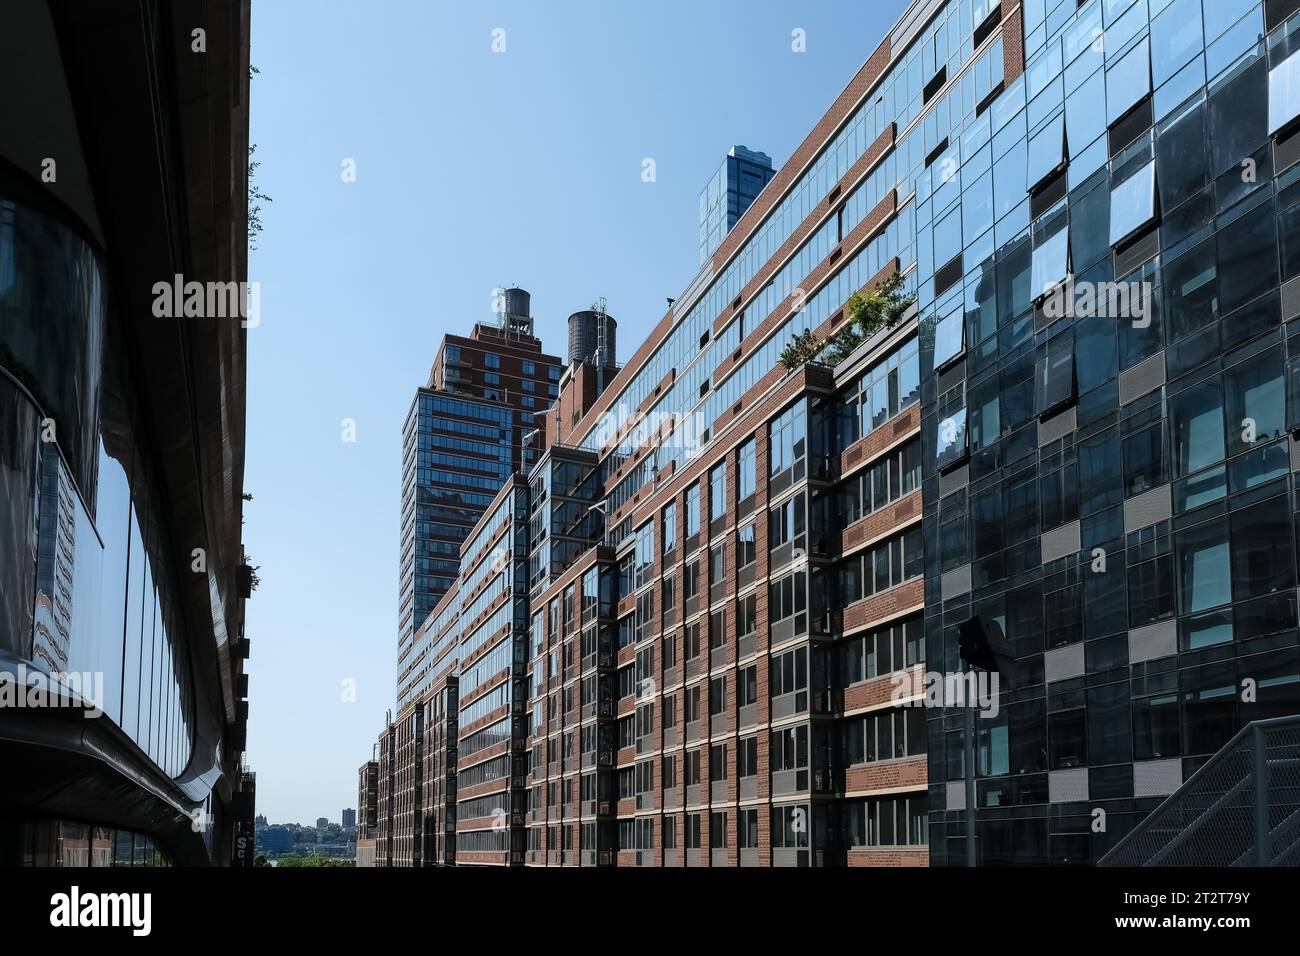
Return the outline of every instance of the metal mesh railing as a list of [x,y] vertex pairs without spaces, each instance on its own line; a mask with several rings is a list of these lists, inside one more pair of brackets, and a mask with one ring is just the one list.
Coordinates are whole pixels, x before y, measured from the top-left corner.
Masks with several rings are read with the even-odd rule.
[[1207,867],[1300,865],[1300,715],[1253,722],[1245,727],[1202,767],[1098,862],[1104,866],[1184,866]]

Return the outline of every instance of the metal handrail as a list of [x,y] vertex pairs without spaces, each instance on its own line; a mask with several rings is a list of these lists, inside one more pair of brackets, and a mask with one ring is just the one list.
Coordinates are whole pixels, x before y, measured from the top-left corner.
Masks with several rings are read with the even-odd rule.
[[[1238,855],[1232,865],[1273,866],[1274,838],[1296,827],[1297,813],[1290,814],[1279,826],[1270,829],[1269,786],[1272,770],[1266,748],[1266,733],[1284,728],[1300,728],[1300,714],[1249,722],[1186,781],[1097,861],[1099,866],[1160,866],[1174,852],[1199,835],[1210,818],[1248,790],[1252,798],[1252,845],[1247,851]],[[1216,787],[1220,791],[1191,823],[1179,826],[1175,835],[1144,859],[1129,859],[1137,843],[1157,827],[1172,824],[1168,818],[1184,810],[1187,801],[1224,763],[1244,752],[1252,755],[1251,768],[1230,785]],[[1293,758],[1273,761],[1279,767],[1300,764],[1300,760]]]

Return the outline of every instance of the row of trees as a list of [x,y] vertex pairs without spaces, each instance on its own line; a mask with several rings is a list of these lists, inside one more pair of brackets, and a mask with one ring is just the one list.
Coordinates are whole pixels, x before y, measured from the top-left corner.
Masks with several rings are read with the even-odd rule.
[[[306,856],[286,856],[278,858],[276,862],[277,867],[355,867],[355,859],[325,857],[318,854],[311,854]],[[271,865],[266,855],[258,855],[253,862],[256,867],[268,867]]]

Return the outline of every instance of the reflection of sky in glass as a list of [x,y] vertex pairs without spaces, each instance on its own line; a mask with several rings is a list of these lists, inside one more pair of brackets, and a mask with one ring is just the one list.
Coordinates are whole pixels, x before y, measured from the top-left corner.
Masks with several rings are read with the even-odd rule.
[[1038,184],[1060,165],[1064,151],[1064,114],[1049,122],[1048,126],[1034,137],[1028,145],[1028,183],[1031,187]]
[[1155,214],[1155,164],[1153,160],[1135,174],[1112,190],[1111,199],[1111,217],[1110,240],[1112,244],[1119,242],[1153,219]]
[[936,452],[937,464],[941,466],[957,458],[965,447],[967,411],[964,407],[939,422],[937,430],[937,439]]
[[960,353],[963,345],[964,315],[960,310],[951,314],[938,322],[935,328],[934,356],[933,361],[934,368],[939,368]]
[[1300,113],[1300,53],[1295,53],[1269,73],[1269,134],[1273,134]]
[[1032,265],[1032,292],[1035,298],[1040,296],[1067,277],[1068,265],[1068,229],[1064,228],[1037,245],[1033,250]]
[[1158,86],[1170,78],[1203,48],[1202,23],[1200,13],[1200,0],[1175,0],[1155,18],[1151,25],[1152,55],[1152,66],[1154,82]]
[[1144,39],[1107,72],[1107,117],[1108,125],[1113,123],[1150,92],[1151,84],[1148,47],[1149,41]]
[[1066,97],[1066,128],[1071,158],[1079,156],[1082,151],[1105,133],[1106,125],[1104,104],[1105,96],[1105,74],[1099,70]]

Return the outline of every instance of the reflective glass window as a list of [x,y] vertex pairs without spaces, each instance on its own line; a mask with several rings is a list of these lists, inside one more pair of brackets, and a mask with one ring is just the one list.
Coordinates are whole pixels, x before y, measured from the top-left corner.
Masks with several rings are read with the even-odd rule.
[[972,239],[985,231],[994,224],[993,188],[993,176],[991,172],[971,179],[964,190],[962,198],[962,217],[968,245]]
[[1110,242],[1116,244],[1131,235],[1154,219],[1156,212],[1155,196],[1156,164],[1153,160],[1127,179],[1115,186],[1111,191]]
[[1184,476],[1224,460],[1225,441],[1222,386],[1216,378],[1183,391],[1169,400],[1170,427],[1176,478]]
[[934,368],[938,369],[964,351],[964,313],[958,309],[936,323],[934,334]]
[[965,456],[967,438],[966,411],[963,407],[938,423],[937,432],[936,463],[939,469],[959,461]]
[[1032,290],[1035,297],[1043,295],[1066,278],[1069,270],[1069,231],[1063,226],[1059,230],[1036,244],[1033,251],[1032,268]]
[[1234,599],[1239,601],[1259,596],[1288,592],[1295,587],[1295,554],[1288,530],[1291,524],[1285,495],[1239,511],[1231,516],[1232,546],[1232,580]]
[[1285,281],[1300,274],[1300,204],[1297,204],[1279,214],[1279,227],[1282,267],[1281,280]]
[[993,166],[995,215],[999,218],[1013,210],[1024,200],[1027,189],[1026,178],[1027,163],[1025,142],[1022,138],[1003,159],[995,161]]
[[1232,426],[1228,431],[1229,455],[1279,439],[1285,435],[1286,402],[1282,355],[1277,347],[1226,370],[1224,377],[1225,400],[1227,417]]
[[1110,196],[1107,177],[1103,174],[1071,195],[1069,208],[1070,248],[1073,268],[1076,274],[1084,272],[1110,252],[1109,234]]
[[1217,315],[1218,282],[1214,240],[1210,238],[1164,268],[1164,291],[1170,341],[1174,341],[1186,334],[1214,320]]
[[1075,392],[1074,336],[1068,331],[1058,336],[1050,344],[1046,355],[1039,361],[1037,374],[1038,382],[1037,408],[1041,417],[1047,415],[1074,399]]
[[1208,41],[1213,41],[1233,25],[1236,21],[1253,8],[1258,8],[1261,0],[1204,0],[1203,8],[1204,20],[1204,35]]
[[1151,81],[1149,57],[1149,41],[1145,38],[1107,71],[1106,81],[1107,117],[1108,125],[1114,123],[1151,91]]
[[1182,720],[1183,755],[1211,754],[1220,749],[1240,727],[1237,717],[1238,686],[1233,661],[1179,670],[1179,681],[1183,699]]
[[1069,95],[1066,101],[1066,131],[1071,159],[1077,157],[1081,151],[1105,133],[1107,122],[1105,107],[1105,73],[1099,69]]
[[1028,142],[1028,169],[1027,182],[1030,188],[1037,185],[1062,164],[1065,154],[1065,115],[1061,114],[1051,121]]
[[1227,68],[1251,47],[1255,45],[1264,34],[1264,21],[1261,8],[1256,8],[1254,12],[1240,20],[1218,39],[1207,41],[1205,55],[1207,73],[1212,78]]
[[1165,210],[1172,210],[1203,188],[1207,182],[1205,107],[1204,101],[1197,101],[1160,124],[1155,142],[1157,181],[1161,206]]
[[1151,23],[1151,48],[1152,70],[1155,85],[1159,86],[1179,72],[1204,46],[1200,12],[1201,0],[1174,0]]
[[1208,111],[1211,152],[1211,174],[1215,175],[1232,167],[1238,167],[1268,138],[1268,121],[1269,103],[1267,62],[1260,59],[1241,68],[1226,82],[1210,94]]
[[1277,229],[1273,203],[1269,200],[1228,225],[1221,227],[1217,235],[1220,314],[1226,314],[1249,302],[1278,284]]
[[1175,551],[1179,580],[1180,612],[1185,613],[1204,610],[1228,603],[1231,599],[1231,580],[1229,546],[1226,522],[1220,518],[1192,527],[1175,535]]

